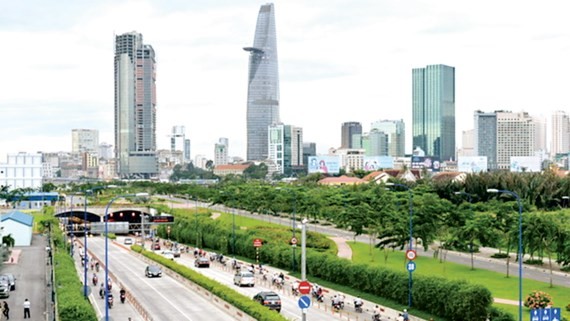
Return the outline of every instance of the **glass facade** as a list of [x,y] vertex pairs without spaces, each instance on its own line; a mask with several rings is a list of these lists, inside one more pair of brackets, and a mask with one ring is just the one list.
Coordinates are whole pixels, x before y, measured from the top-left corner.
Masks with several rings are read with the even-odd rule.
[[475,156],[486,156],[487,158],[488,169],[493,170],[497,169],[497,117],[496,113],[484,113],[480,111],[475,111],[474,116],[474,146]]
[[132,32],[116,36],[115,41],[115,143],[117,161],[117,174],[123,178],[149,178],[158,175],[158,164],[156,154],[156,90],[155,53],[152,46],[144,44],[140,33]]
[[247,160],[264,160],[268,158],[268,126],[280,122],[279,109],[279,83],[275,20],[273,4],[261,5],[257,21],[253,47],[243,48],[250,53],[249,59],[248,82],[247,113]]
[[419,147],[425,151],[427,156],[438,156],[443,161],[455,158],[455,68],[443,65],[429,65],[425,68],[417,68],[412,70],[412,105],[412,122],[413,148]]

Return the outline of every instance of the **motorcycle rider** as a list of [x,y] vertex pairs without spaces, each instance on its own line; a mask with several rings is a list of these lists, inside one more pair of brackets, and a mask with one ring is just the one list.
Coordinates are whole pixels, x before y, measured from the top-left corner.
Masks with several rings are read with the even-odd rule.
[[361,298],[360,297],[356,297],[354,300],[354,304],[355,310],[356,312],[360,312],[360,314],[363,310],[362,311],[363,302]]
[[125,303],[126,295],[126,291],[125,289],[121,289],[120,292],[120,297],[121,303],[125,304],[123,303]]
[[92,277],[93,286],[96,286],[98,283],[98,278],[96,273],[93,273],[93,279]]

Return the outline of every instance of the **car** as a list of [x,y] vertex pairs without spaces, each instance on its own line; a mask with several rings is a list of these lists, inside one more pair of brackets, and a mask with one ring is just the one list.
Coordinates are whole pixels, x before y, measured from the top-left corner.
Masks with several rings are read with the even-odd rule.
[[131,238],[125,238],[124,240],[124,244],[127,245],[132,245],[133,243],[133,239]]
[[209,268],[210,266],[210,262],[207,258],[203,257],[200,257],[194,261],[194,266],[199,268],[204,267]]
[[155,265],[148,265],[145,270],[145,273],[146,277],[150,278],[155,277],[161,277],[162,275],[162,271],[160,267]]
[[16,290],[16,280],[15,276],[11,273],[4,273],[3,275],[7,276],[9,283],[11,292],[12,291]]
[[9,298],[10,294],[10,286],[8,277],[5,275],[0,275],[0,298]]
[[268,307],[272,310],[277,310],[275,311],[280,312],[281,308],[281,300],[278,294],[272,291],[263,291],[256,294],[253,298],[253,300],[258,302],[262,305]]
[[175,255],[173,255],[175,254],[171,251],[165,250],[167,251],[162,251],[162,255],[166,258],[172,260],[174,260]]
[[174,257],[176,258],[181,256],[181,250],[179,248],[175,248],[172,252]]
[[160,250],[161,248],[160,244],[159,242],[155,242],[153,245],[153,250]]
[[234,284],[240,286],[249,286],[253,287],[254,285],[255,279],[253,273],[252,273],[248,271],[238,271],[234,276]]

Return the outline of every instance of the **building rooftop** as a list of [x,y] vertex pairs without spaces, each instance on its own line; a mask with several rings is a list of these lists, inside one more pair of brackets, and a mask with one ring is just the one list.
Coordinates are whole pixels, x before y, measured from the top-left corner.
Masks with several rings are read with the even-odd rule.
[[8,213],[1,216],[1,220],[0,221],[3,222],[9,220],[13,220],[20,223],[28,226],[32,226],[33,224],[33,216],[24,213],[19,211],[13,211]]

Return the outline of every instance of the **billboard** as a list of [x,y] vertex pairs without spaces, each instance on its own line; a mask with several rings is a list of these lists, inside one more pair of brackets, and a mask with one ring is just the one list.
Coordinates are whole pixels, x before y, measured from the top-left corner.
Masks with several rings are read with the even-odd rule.
[[424,168],[433,172],[439,172],[441,163],[440,162],[439,157],[431,156],[412,156],[411,159],[411,169],[424,169]]
[[340,156],[309,156],[308,161],[308,173],[317,173],[334,174],[338,174],[340,169]]
[[459,156],[457,164],[459,172],[471,173],[475,173],[486,172],[488,169],[487,156]]
[[381,169],[391,169],[395,166],[394,165],[393,157],[389,156],[365,156],[363,159],[363,169],[367,171],[373,171]]
[[541,158],[536,156],[511,156],[510,159],[510,172],[541,172]]

